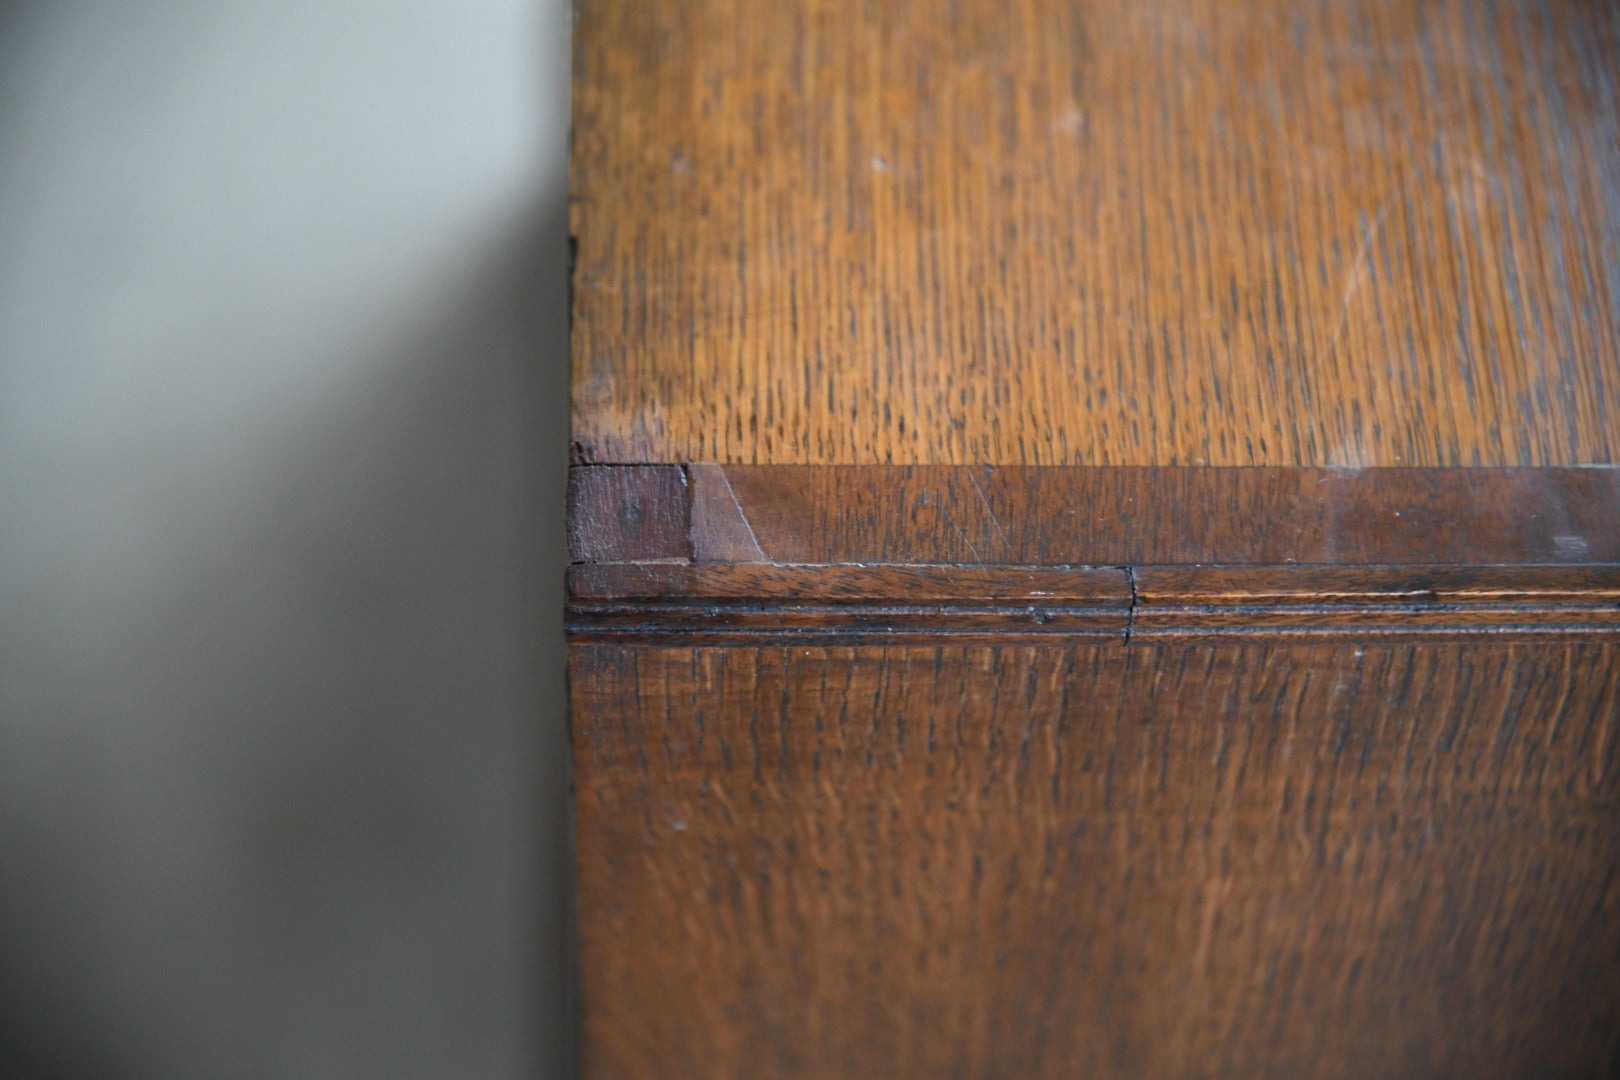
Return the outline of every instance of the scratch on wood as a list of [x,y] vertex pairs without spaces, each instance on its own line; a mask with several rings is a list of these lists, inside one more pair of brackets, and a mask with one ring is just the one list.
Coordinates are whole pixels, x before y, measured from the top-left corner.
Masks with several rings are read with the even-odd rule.
[[1344,333],[1351,305],[1361,286],[1368,276],[1366,272],[1369,253],[1374,243],[1381,234],[1388,207],[1387,198],[1380,206],[1371,229],[1365,231],[1343,291],[1337,323],[1321,356],[1327,357],[1332,355]]
[[985,509],[993,525],[1001,539],[1004,549],[1009,546],[1007,535],[989,502],[975,474],[976,470],[969,469],[967,473],[968,478]]
[[982,561],[982,557],[978,549],[969,538],[951,513],[948,503],[942,503],[939,508],[948,522],[972,554],[975,561]]
[[771,562],[762,548],[723,466],[710,463],[695,463],[687,466],[692,504],[691,521],[691,540],[694,559],[699,562]]

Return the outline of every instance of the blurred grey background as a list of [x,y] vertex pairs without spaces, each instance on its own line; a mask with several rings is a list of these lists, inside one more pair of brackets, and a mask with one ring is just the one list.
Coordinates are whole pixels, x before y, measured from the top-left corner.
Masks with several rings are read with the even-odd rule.
[[566,447],[565,178],[568,13],[562,0],[104,3],[41,0],[0,6],[0,1076],[17,1077],[493,1077],[561,1075],[567,1060],[565,748],[560,620],[561,508]]

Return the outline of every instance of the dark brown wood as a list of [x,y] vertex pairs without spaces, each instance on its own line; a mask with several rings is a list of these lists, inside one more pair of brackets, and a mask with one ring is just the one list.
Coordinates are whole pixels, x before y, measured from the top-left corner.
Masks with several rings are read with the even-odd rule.
[[585,1074],[618,1077],[1132,1077],[1601,1076],[1620,1070],[1620,647],[1432,645],[640,649],[571,647]]
[[1138,645],[1166,640],[1232,637],[1266,640],[1324,639],[1342,641],[1473,638],[1558,638],[1620,640],[1620,567],[1370,567],[1364,568],[1236,567],[1146,567],[1132,570],[1134,600],[1127,628],[1127,642]]
[[1203,603],[1214,604],[1298,604],[1401,605],[1419,603],[1620,603],[1620,564],[1588,566],[1514,566],[1250,567],[1141,567],[1133,573],[1134,592],[1143,605]]
[[693,464],[686,467],[576,467],[570,475],[570,519],[575,561],[629,562],[695,558],[697,562],[858,563],[974,563],[1007,565],[1248,564],[1595,564],[1620,562],[1620,468],[1542,469],[1310,469],[925,467],[758,467]]
[[966,566],[815,566],[741,563],[684,565],[638,563],[577,565],[569,571],[569,629],[577,641],[719,643],[972,640],[1008,643],[1069,637],[1111,637],[1122,645],[1172,637],[1359,638],[1466,637],[1620,637],[1620,566],[1027,568]]
[[857,641],[929,641],[946,638],[1008,641],[1062,637],[1108,637],[1123,641],[1128,634],[1132,599],[1128,571],[1115,568],[1070,569],[901,566],[785,566],[761,564],[656,565],[654,564],[574,566],[569,572],[569,629],[575,640],[729,642],[754,640]]
[[[1116,568],[1068,568],[901,565],[874,566],[844,565],[711,564],[688,565],[603,564],[573,566],[569,573],[570,596],[576,603],[599,601],[654,601],[780,603],[812,601],[834,606],[863,602],[905,600],[948,604],[959,600],[1050,607],[1073,606],[1128,606],[1131,595],[1127,572]],[[1611,576],[1596,572],[1564,575],[1574,589],[1585,583],[1620,581],[1620,567]]]
[[1588,0],[794,0],[579,0],[570,211],[574,235],[570,639],[584,1068],[586,1077],[1521,1077],[1620,1075],[1620,127],[1620,5]]
[[683,470],[667,467],[575,467],[570,470],[567,497],[567,513],[570,551],[573,562],[681,561],[690,560],[689,511]]
[[[1380,470],[893,467],[729,467],[698,463],[685,468],[584,468],[575,490],[575,522],[632,523],[635,529],[588,552],[600,564],[609,547],[620,553],[615,565],[578,566],[570,575],[570,629],[594,639],[629,641],[676,633],[683,641],[911,639],[927,633],[1032,637],[1113,633],[1124,643],[1135,635],[1608,635],[1620,628],[1614,585],[1620,562],[1620,469]],[[1111,579],[1119,594],[1108,608],[1070,594]],[[695,564],[637,568],[635,562],[677,563],[683,550]],[[1034,579],[1050,597],[1025,595]],[[1040,572],[1042,566],[1079,566],[1064,573]]]
[[[1128,468],[708,466],[691,470],[696,536],[705,531],[706,490],[724,487],[723,504],[767,561],[790,563],[980,563],[1016,565],[1285,564],[1359,565],[1620,563],[1620,468],[1544,469],[1316,469]],[[695,540],[699,559],[708,552]]]
[[[708,463],[693,463],[686,467],[691,494],[690,523],[693,559],[701,563],[760,563],[773,561],[762,548],[749,520],[748,511],[733,488],[724,467]],[[761,508],[755,505],[754,512],[757,518]]]
[[1620,566],[1335,567],[1141,567],[1132,570],[1133,600],[1130,641],[1139,644],[1168,639],[1230,636],[1270,639],[1323,638],[1337,640],[1479,637],[1505,638],[1554,637],[1620,639]]

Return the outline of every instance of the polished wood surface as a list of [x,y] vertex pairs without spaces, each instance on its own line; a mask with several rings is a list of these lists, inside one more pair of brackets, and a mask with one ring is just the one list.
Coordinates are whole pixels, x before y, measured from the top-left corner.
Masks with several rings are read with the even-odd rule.
[[[582,467],[573,470],[571,519],[617,531],[610,540],[578,526],[573,558],[581,562],[628,562],[677,559],[701,562],[1001,564],[1022,565],[1270,564],[1335,565],[1543,565],[1620,563],[1620,468],[1542,469],[1438,469],[891,467],[692,466]],[[655,516],[663,522],[653,541],[632,542]]]
[[1620,824],[1620,655],[1615,646],[1344,645],[1307,647],[571,648],[578,828],[584,1071],[598,1077],[1523,1077],[1612,1075],[1620,1065],[1620,882],[1614,845]]
[[688,559],[690,554],[688,495],[685,479],[679,470],[656,468],[607,469],[577,468],[570,470],[566,503],[569,546],[573,561],[636,562]]
[[574,93],[574,432],[577,460],[606,463],[1454,466],[1616,463],[1620,445],[1620,15],[1603,0],[1265,0],[1241,5],[1214,0],[584,0],[578,6]]
[[582,1057],[586,1077],[1511,1077],[1620,1076],[1620,4],[1598,0],[579,0],[574,101],[573,432],[568,619],[578,863]]
[[575,641],[622,644],[695,643],[1021,643],[1100,639],[1124,645],[1172,639],[1236,638],[1249,640],[1576,639],[1620,641],[1620,566],[1538,567],[1354,567],[1240,566],[1073,568],[898,565],[829,566],[825,565],[644,563],[576,565],[569,570],[568,630]]

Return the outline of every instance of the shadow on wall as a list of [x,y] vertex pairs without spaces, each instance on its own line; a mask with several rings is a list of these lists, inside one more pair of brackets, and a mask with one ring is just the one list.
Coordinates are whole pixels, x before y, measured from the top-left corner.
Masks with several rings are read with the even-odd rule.
[[105,553],[120,537],[70,535],[96,521],[67,522],[68,534],[35,537],[5,592],[4,764],[0,764],[0,1019],[6,1076],[505,1076],[527,1073],[525,1058],[554,1059],[566,1041],[562,1022],[566,767],[561,645],[562,498],[567,437],[566,330],[562,305],[567,230],[561,200],[501,238],[506,247],[433,302],[365,379],[329,393],[253,455],[180,490],[156,477],[144,492],[101,492],[98,499],[173,498],[135,552]]

